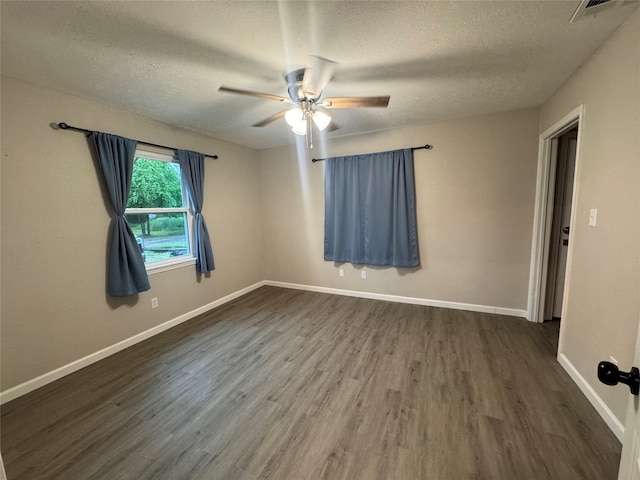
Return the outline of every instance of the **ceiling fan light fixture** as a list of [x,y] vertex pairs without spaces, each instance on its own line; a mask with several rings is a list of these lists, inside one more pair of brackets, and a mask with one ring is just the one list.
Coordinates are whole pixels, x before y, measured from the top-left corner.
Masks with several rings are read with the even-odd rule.
[[300,123],[292,127],[292,131],[297,135],[303,136],[306,135],[307,129],[306,123],[305,121],[301,121]]
[[304,113],[298,106],[289,110],[285,114],[285,120],[288,124],[290,126],[295,128],[300,125],[304,125]]
[[331,121],[331,117],[327,114],[321,111],[315,111],[312,118],[314,122],[320,131],[324,131],[327,127]]

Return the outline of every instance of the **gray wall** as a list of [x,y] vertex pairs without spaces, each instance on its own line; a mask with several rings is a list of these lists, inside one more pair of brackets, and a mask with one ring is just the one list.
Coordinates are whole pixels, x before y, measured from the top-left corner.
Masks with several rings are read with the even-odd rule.
[[[527,109],[395,130],[331,141],[328,151],[319,140],[311,155],[321,157],[390,150],[429,143],[435,146],[431,151],[417,150],[414,155],[416,180],[419,241],[422,267],[416,270],[366,267],[367,279],[362,281],[359,270],[348,264],[339,266],[323,260],[323,176],[324,162],[310,164],[306,151],[290,147],[259,151],[262,200],[266,279],[283,282],[522,310],[526,309],[536,175],[539,109]],[[338,268],[345,268],[345,278],[338,277]]]
[[[1,305],[2,391],[109,346],[262,280],[263,273],[258,170],[254,151],[166,125],[135,115],[3,77],[1,86],[2,140],[2,298]],[[132,299],[118,300],[106,296],[105,268],[110,217],[95,164],[83,133],[54,131],[48,123],[59,121],[160,144],[218,154],[219,160],[206,159],[205,205],[203,211],[212,239],[217,268],[209,277],[198,278],[193,265],[149,276],[152,289]],[[150,297],[159,298],[159,308],[151,310]]]
[[[620,421],[624,423],[628,393],[624,388],[612,388],[602,385],[595,376],[597,363],[613,355],[627,371],[632,364],[639,318],[640,276],[640,11],[636,11],[596,52],[541,108],[541,133],[552,126],[580,104],[585,107],[582,137],[579,141],[576,218],[572,226],[575,236],[572,260],[569,271],[569,301],[563,323],[560,352],[564,354]],[[597,228],[587,227],[590,208],[598,208]]]

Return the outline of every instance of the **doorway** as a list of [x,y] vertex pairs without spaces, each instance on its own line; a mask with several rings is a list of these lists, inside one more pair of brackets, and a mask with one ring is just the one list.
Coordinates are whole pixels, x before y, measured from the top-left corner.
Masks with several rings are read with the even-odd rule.
[[555,143],[557,149],[556,158],[553,204],[551,219],[551,229],[549,239],[549,251],[547,268],[546,289],[543,317],[543,321],[561,320],[565,278],[571,223],[571,212],[578,130],[578,125],[560,136]]

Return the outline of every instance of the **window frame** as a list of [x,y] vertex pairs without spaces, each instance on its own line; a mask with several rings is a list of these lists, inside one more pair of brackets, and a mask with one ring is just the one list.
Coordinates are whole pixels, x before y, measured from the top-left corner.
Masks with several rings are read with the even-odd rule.
[[[163,260],[159,260],[151,262],[144,262],[147,273],[152,274],[174,269],[197,263],[194,251],[195,245],[194,216],[188,197],[188,192],[180,174],[180,181],[182,193],[182,207],[162,208],[125,208],[125,215],[144,214],[171,213],[186,213],[186,218],[187,230],[186,234],[189,252],[188,254]],[[160,161],[168,163],[178,163],[176,155],[169,155],[136,148],[134,159],[134,169],[135,167],[135,159],[140,158],[156,161]]]

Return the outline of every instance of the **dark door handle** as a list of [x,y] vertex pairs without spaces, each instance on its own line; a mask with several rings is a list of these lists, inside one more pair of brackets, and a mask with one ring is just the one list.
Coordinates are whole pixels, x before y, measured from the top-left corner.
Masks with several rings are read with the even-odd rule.
[[566,226],[564,227],[563,227],[562,231],[563,233],[568,235],[570,231],[570,226]]
[[598,364],[598,379],[603,383],[610,386],[614,386],[619,383],[623,383],[629,386],[630,390],[633,395],[638,395],[640,391],[640,372],[638,368],[634,367],[631,368],[630,372],[626,372],[620,371],[616,365],[610,362],[603,361]]

